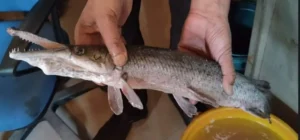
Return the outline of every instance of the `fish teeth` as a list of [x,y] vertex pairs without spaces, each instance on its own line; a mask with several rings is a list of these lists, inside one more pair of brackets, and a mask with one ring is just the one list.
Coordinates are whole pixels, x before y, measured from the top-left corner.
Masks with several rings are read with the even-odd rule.
[[[21,52],[20,49],[21,48],[14,48],[10,51],[8,52],[10,53],[14,53]],[[42,50],[39,48],[31,48],[27,50],[27,52],[38,51]],[[25,50],[24,48],[22,52],[26,52],[26,48]]]
[[9,52],[11,53],[15,53],[19,52],[19,48],[14,48]]
[[15,48],[13,48],[11,52],[11,53],[15,53]]

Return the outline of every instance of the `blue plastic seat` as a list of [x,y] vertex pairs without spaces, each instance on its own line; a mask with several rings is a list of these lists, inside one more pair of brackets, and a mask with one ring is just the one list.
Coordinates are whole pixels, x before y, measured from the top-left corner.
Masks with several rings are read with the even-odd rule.
[[31,8],[40,0],[1,0],[0,3],[0,12],[17,11],[27,11],[31,10]]
[[[0,77],[0,131],[7,131],[14,130],[26,127],[38,120],[46,109],[48,104],[50,103],[53,96],[56,83],[56,76],[49,76],[45,75],[42,71],[37,71],[35,72],[26,74],[22,76],[17,77],[13,76],[4,76]],[[30,11],[33,6],[39,1],[37,0],[11,0],[7,1],[0,1],[0,12],[18,11],[25,12]],[[6,52],[7,54],[8,47],[12,40],[12,37],[5,30],[9,27],[19,27],[22,21],[0,21],[0,40],[1,44],[0,51],[0,63],[3,59]],[[47,38],[51,40],[55,40],[55,36],[54,32],[53,27],[50,23],[45,23],[41,28],[38,34],[43,37]],[[25,62],[21,62],[17,67],[16,71],[25,70],[33,67]],[[36,45],[32,45],[28,48],[41,48]]]
[[[40,70],[36,71],[32,69],[33,67],[22,61],[17,61],[9,58],[8,52],[17,47],[23,49],[40,48],[40,46],[26,43],[15,37],[11,37],[6,31],[8,27],[15,27],[38,35],[53,41],[65,44],[69,44],[68,35],[60,26],[57,10],[56,0],[15,0],[3,1],[0,1],[0,12],[18,11],[26,13],[26,19],[19,21],[0,21],[0,40],[1,44],[0,49],[0,132],[7,131],[13,131],[13,134],[9,137],[12,139],[25,139],[32,130],[42,121],[47,121],[54,129],[61,138],[65,140],[79,140],[79,137],[64,122],[64,121],[55,114],[55,110],[60,106],[92,89],[97,87],[96,84],[89,82],[83,82],[67,88],[58,90],[59,83],[64,79],[63,77],[51,76],[46,75]],[[51,21],[47,20],[51,12]]]
[[[0,93],[0,131],[4,131],[13,130],[25,127],[36,121],[38,119],[49,103],[54,91],[56,80],[56,76],[47,76],[41,71],[35,72],[18,77],[14,77],[8,76],[0,77],[0,84],[1,88]],[[7,49],[12,38],[6,32],[7,27],[18,27],[21,21],[10,21],[8,22],[0,22],[0,40],[1,44],[0,51],[0,59],[2,60],[3,56]],[[43,26],[39,34],[39,35],[47,38],[53,41],[55,37],[53,31],[53,27],[48,23]],[[32,67],[25,62],[21,62],[17,67],[17,71],[27,69]],[[35,45],[31,45],[30,48],[39,48],[39,46]]]

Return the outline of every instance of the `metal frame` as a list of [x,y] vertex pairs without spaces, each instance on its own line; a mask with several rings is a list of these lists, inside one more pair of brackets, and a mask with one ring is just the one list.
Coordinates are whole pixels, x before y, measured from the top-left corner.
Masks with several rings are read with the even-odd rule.
[[47,109],[42,113],[41,117],[34,122],[30,125],[25,128],[14,131],[9,140],[25,140],[26,138],[39,123],[43,121],[47,121],[53,128],[63,140],[69,140],[67,139],[74,140],[80,140],[80,139],[76,133],[68,126],[65,123],[60,117],[56,115],[56,111],[58,107],[75,98],[82,95],[87,92],[98,87],[100,87],[99,86],[92,82],[88,81],[84,81],[64,89],[60,91],[56,92],[53,98],[47,107]]

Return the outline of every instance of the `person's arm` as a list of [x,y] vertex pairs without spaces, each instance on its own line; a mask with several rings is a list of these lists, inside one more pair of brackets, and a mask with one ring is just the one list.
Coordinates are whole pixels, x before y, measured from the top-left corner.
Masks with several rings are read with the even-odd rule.
[[230,7],[230,4],[231,0],[191,0],[191,6],[190,11],[196,12],[200,14],[204,14],[211,15],[213,17],[225,18],[227,19]]

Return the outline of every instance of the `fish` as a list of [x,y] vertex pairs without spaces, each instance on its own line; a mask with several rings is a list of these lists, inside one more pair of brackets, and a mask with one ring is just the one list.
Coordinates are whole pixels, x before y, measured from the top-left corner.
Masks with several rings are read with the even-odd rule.
[[200,102],[211,106],[215,108],[222,107],[226,107],[237,108],[256,116],[266,119],[270,119],[271,113],[271,106],[270,108],[271,99],[270,84],[264,80],[253,79],[237,72],[233,86],[233,95],[226,94],[222,86],[222,73],[220,65],[215,61],[183,52],[169,49],[143,45],[126,45],[128,55],[128,59],[125,65],[121,67],[115,65],[105,45],[79,45],[61,44],[38,36],[31,33],[11,28],[7,28],[7,32],[11,35],[41,46],[45,49],[21,51],[16,48],[9,52],[9,58],[26,62],[31,65],[39,68],[47,75],[53,75],[81,79],[90,81],[108,86],[108,100],[110,108],[114,114],[118,115],[123,112],[123,103],[122,94],[126,97],[129,103],[134,107],[142,110],[144,107],[134,90],[141,89],[156,90],[173,96],[178,105],[188,117],[192,117],[199,114],[193,102]]

